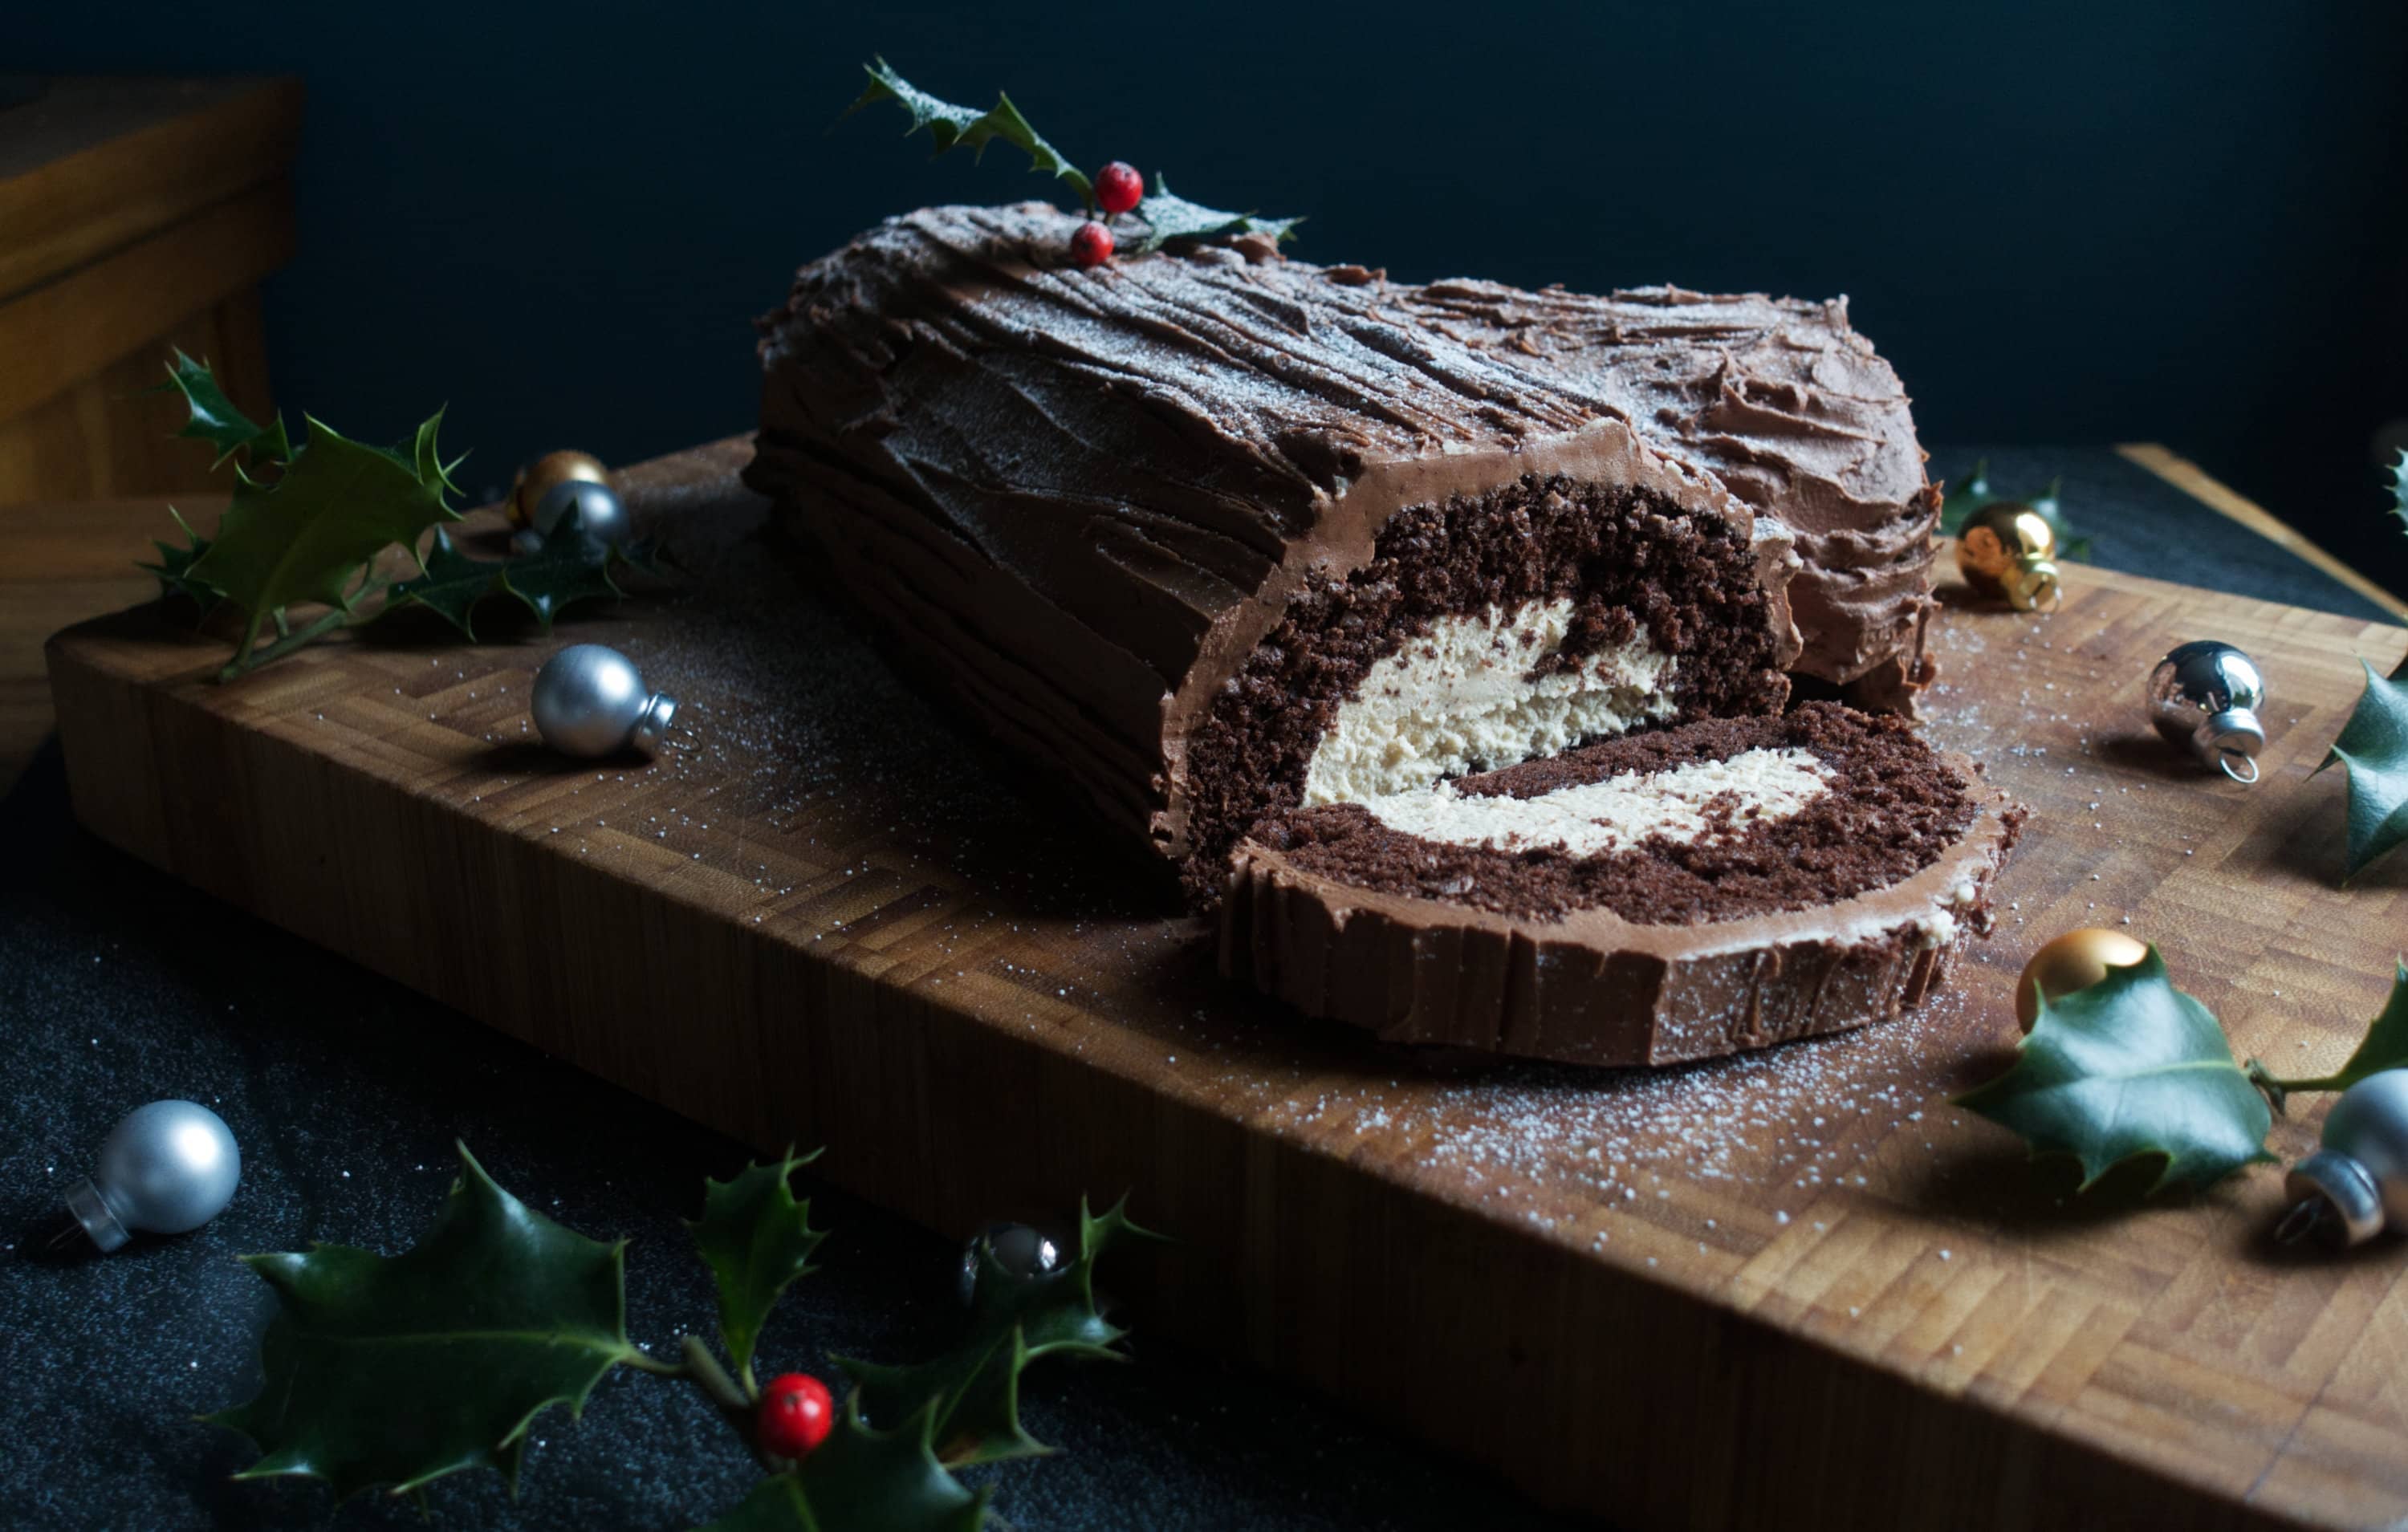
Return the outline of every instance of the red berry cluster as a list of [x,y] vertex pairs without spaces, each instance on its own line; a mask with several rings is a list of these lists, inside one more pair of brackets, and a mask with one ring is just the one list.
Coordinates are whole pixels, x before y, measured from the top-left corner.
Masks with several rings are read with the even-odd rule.
[[764,1391],[758,1407],[757,1436],[762,1447],[778,1457],[799,1459],[816,1449],[827,1438],[833,1424],[833,1403],[828,1390],[822,1382],[807,1374],[790,1373],[774,1378]]
[[[1096,203],[1109,218],[1135,209],[1143,197],[1141,175],[1126,162],[1115,161],[1105,165],[1096,177],[1093,187]],[[1082,267],[1095,267],[1111,259],[1115,247],[1114,236],[1105,223],[1091,219],[1075,230],[1069,245],[1073,260]]]

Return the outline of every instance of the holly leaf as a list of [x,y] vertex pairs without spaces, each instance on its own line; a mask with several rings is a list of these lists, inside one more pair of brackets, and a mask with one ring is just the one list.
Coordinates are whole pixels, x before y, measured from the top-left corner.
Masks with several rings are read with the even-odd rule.
[[2386,680],[2361,659],[2366,680],[2361,697],[2316,772],[2337,763],[2344,767],[2347,784],[2347,835],[2344,884],[2408,839],[2408,656]]
[[2403,523],[2403,530],[2408,530],[2408,449],[2401,449],[2398,459],[2392,465],[2393,480],[2391,487],[2394,500],[2393,512]]
[[797,1158],[791,1150],[775,1164],[754,1163],[727,1181],[707,1181],[703,1217],[686,1224],[717,1284],[722,1335],[729,1355],[743,1375],[749,1393],[753,1391],[752,1354],[763,1324],[788,1284],[810,1270],[810,1258],[825,1235],[809,1225],[809,1202],[795,1199],[789,1182],[794,1170],[816,1158],[817,1152]]
[[446,530],[437,526],[426,554],[421,559],[422,576],[395,581],[389,591],[392,608],[419,605],[439,613],[471,641],[476,640],[471,621],[475,606],[484,597],[500,590],[504,566],[500,561],[479,560],[460,551]]
[[498,566],[499,588],[523,604],[548,634],[555,619],[569,606],[582,600],[618,597],[624,594],[609,573],[613,563],[621,559],[649,570],[649,544],[632,544],[624,552],[583,536],[574,506],[564,514],[537,551],[518,556]]
[[407,1253],[392,1258],[356,1248],[321,1244],[305,1253],[252,1254],[244,1260],[275,1290],[280,1307],[261,1342],[265,1383],[256,1399],[207,1418],[249,1436],[264,1454],[237,1478],[304,1475],[326,1480],[341,1496],[381,1482],[401,1493],[461,1469],[489,1466],[514,1482],[529,1425],[538,1412],[559,1403],[577,1412],[604,1373],[639,1355],[624,1334],[624,1244],[593,1241],[540,1216],[498,1186],[462,1144],[462,1172],[427,1233]]
[[308,438],[273,481],[262,481],[238,469],[236,492],[208,549],[188,571],[242,609],[251,620],[232,669],[247,666],[260,627],[270,614],[304,601],[350,609],[353,587],[371,560],[391,544],[413,549],[429,526],[459,519],[443,498],[452,486],[436,448],[440,411],[419,427],[410,456],[352,441],[310,417]]
[[209,540],[197,534],[172,506],[168,511],[186,539],[181,547],[159,538],[152,541],[160,555],[159,563],[137,565],[159,579],[163,596],[180,594],[192,600],[205,616],[222,597],[222,593],[192,575],[193,566],[209,548]]
[[1232,213],[1201,206],[1172,194],[1165,178],[1158,170],[1153,187],[1133,214],[1147,224],[1148,233],[1135,252],[1151,253],[1174,241],[1201,241],[1249,234],[1265,235],[1277,243],[1293,237],[1293,230],[1303,219],[1261,219],[1251,213]]
[[2262,1147],[2272,1121],[2268,1104],[2233,1060],[2220,1025],[2203,1005],[2172,985],[2154,945],[2139,964],[2110,968],[2101,982],[2050,1002],[2043,995],[2035,1024],[2007,1073],[1956,1098],[1956,1103],[2024,1136],[2037,1155],[2065,1154],[2080,1161],[2085,1189],[2125,1160],[2153,1155],[2165,1161],[2152,1192],[2171,1183],[2209,1184],[2247,1164],[2272,1159]]
[[969,1532],[983,1525],[989,1488],[973,1492],[960,1483],[931,1451],[929,1412],[924,1411],[890,1432],[878,1432],[863,1423],[855,1401],[848,1400],[823,1443],[791,1470],[760,1481],[738,1509],[699,1532]]
[[1967,519],[1976,510],[1993,503],[2009,502],[2030,507],[2055,532],[2059,558],[2090,563],[2093,539],[2076,535],[2064,515],[2061,501],[2061,480],[2053,480],[2039,495],[2021,495],[1995,492],[1989,483],[1987,460],[1979,460],[1967,480],[1944,497],[1941,527],[1942,535],[1958,536]]
[[1125,1219],[1123,1202],[1097,1218],[1082,1207],[1080,1247],[1077,1256],[1048,1274],[1018,1279],[983,1248],[968,1332],[955,1350],[927,1362],[901,1367],[838,1357],[837,1364],[855,1384],[860,1405],[871,1421],[902,1422],[924,1412],[939,1461],[956,1467],[1051,1452],[1026,1433],[1019,1421],[1017,1386],[1020,1374],[1032,1360],[1054,1354],[1123,1360],[1116,1346],[1125,1332],[1105,1321],[1096,1306],[1093,1284],[1094,1265],[1105,1248],[1121,1237],[1156,1238]]
[[177,347],[167,366],[169,380],[148,392],[180,392],[188,406],[188,419],[176,437],[208,441],[217,451],[213,468],[246,448],[251,464],[288,462],[293,449],[280,412],[266,429],[249,420],[222,391],[206,362],[196,362]]
[[864,66],[871,82],[846,110],[848,116],[872,104],[891,100],[901,106],[912,119],[905,136],[926,128],[939,156],[956,147],[967,147],[978,160],[991,142],[999,139],[1027,153],[1033,170],[1068,182],[1092,212],[1095,204],[1091,179],[1039,136],[1006,94],[999,92],[996,106],[984,112],[945,102],[909,84],[880,57]]
[[2395,959],[2395,981],[2386,1004],[2343,1067],[2330,1075],[2308,1079],[2278,1079],[2257,1058],[2250,1059],[2246,1067],[2250,1080],[2267,1094],[2276,1113],[2284,1111],[2289,1093],[2307,1091],[2341,1092],[2371,1075],[2391,1068],[2408,1067],[2408,963]]

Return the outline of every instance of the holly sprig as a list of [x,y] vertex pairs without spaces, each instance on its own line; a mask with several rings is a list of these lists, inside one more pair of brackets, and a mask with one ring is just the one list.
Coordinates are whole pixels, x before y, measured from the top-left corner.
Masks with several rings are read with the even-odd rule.
[[[460,552],[444,528],[464,519],[446,498],[458,491],[451,476],[466,456],[445,461],[437,446],[443,410],[422,422],[405,448],[383,448],[352,440],[306,415],[307,435],[296,442],[280,412],[263,428],[225,395],[208,365],[175,350],[162,388],[181,394],[188,414],[177,436],[205,442],[214,451],[213,469],[233,462],[236,487],[213,537],[204,538],[171,507],[183,542],[156,541],[160,561],[140,566],[159,578],[163,593],[190,598],[204,613],[223,603],[242,613],[243,627],[219,680],[231,680],[334,632],[420,605],[436,610],[474,641],[470,612],[488,594],[511,596],[547,630],[559,612],[580,600],[624,594],[613,575],[618,566],[654,569],[649,545],[604,546],[580,533],[572,510],[534,552],[507,561],[480,561]],[[396,578],[379,571],[396,549],[417,566],[417,575]],[[296,609],[322,609],[296,623]]]
[[424,1236],[399,1256],[333,1245],[244,1259],[274,1289],[279,1308],[260,1344],[264,1383],[254,1399],[207,1418],[251,1438],[262,1456],[236,1478],[302,1475],[325,1480],[340,1496],[378,1484],[407,1494],[463,1468],[492,1468],[515,1485],[535,1418],[556,1405],[578,1416],[595,1387],[614,1369],[689,1382],[706,1395],[766,1473],[739,1505],[702,1532],[821,1532],[868,1526],[904,1532],[979,1532],[991,1491],[963,1484],[955,1469],[1048,1451],[1024,1429],[1018,1410],[1020,1375],[1045,1355],[1120,1359],[1124,1331],[1106,1321],[1095,1292],[1094,1267],[1105,1249],[1130,1237],[1152,1238],[1116,1207],[1097,1217],[1082,1208],[1076,1255],[1053,1269],[1022,1276],[982,1249],[968,1323],[953,1347],[908,1367],[840,1359],[854,1386],[822,1441],[796,1459],[776,1456],[762,1441],[754,1353],[767,1319],[824,1240],[790,1180],[812,1156],[785,1155],[705,1185],[703,1215],[687,1225],[717,1290],[723,1363],[698,1333],[686,1334],[675,1362],[655,1357],[626,1334],[624,1241],[597,1242],[542,1216],[501,1187],[462,1144],[462,1171]]
[[2029,1143],[2035,1156],[2068,1156],[2079,1164],[2085,1190],[2127,1160],[2156,1159],[2160,1167],[2148,1190],[2213,1184],[2244,1167],[2272,1160],[2265,1139],[2290,1093],[2341,1090],[2379,1070],[2408,1066],[2408,964],[2398,965],[2390,997],[2344,1067],[2330,1075],[2298,1079],[2276,1078],[2258,1059],[2237,1065],[2220,1023],[2200,1001],[2173,986],[2159,951],[2152,944],[2140,963],[2109,968],[2100,982],[2052,1000],[2042,992],[2035,1023],[2006,1073],[1956,1097],[1955,1103],[2014,1131]]
[[[1077,192],[1091,220],[1099,212],[1095,181],[1039,135],[1005,93],[998,92],[996,106],[982,112],[940,99],[909,83],[880,56],[863,66],[870,83],[844,112],[847,117],[867,106],[892,101],[911,118],[905,136],[926,130],[934,142],[937,156],[961,146],[980,159],[990,143],[1002,141],[1026,153],[1032,170],[1066,182]],[[1173,243],[1201,243],[1254,234],[1281,243],[1292,237],[1302,218],[1274,219],[1209,208],[1172,194],[1160,171],[1136,208],[1111,217],[1131,219],[1142,232],[1134,253],[1151,253]]]

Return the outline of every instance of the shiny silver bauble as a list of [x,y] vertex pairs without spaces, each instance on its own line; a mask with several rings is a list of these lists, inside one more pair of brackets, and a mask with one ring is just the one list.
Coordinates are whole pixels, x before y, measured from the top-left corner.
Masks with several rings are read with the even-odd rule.
[[2148,713],[2160,736],[2238,781],[2254,783],[2259,774],[2256,760],[2267,737],[2258,713],[2265,699],[2265,682],[2255,662],[2245,652],[2225,642],[2203,640],[2183,644],[2170,652],[2152,672],[2147,688]]

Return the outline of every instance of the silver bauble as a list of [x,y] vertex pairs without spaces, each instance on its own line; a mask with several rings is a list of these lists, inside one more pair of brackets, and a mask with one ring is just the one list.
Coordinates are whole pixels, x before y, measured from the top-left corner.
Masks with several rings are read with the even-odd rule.
[[539,537],[549,537],[572,506],[577,510],[579,527],[588,538],[606,546],[617,546],[625,540],[630,530],[629,518],[621,498],[609,484],[582,480],[567,480],[554,485],[538,501],[531,515],[531,527]]
[[2359,1244],[2386,1229],[2408,1229],[2408,1069],[2387,1069],[2367,1077],[2347,1089],[2330,1110],[2323,1126],[2320,1148],[2287,1173],[2286,1193],[2296,1203],[2280,1232],[2288,1240],[2316,1227],[2344,1245]]
[[1030,1225],[998,1222],[972,1238],[964,1247],[959,1276],[959,1296],[965,1306],[974,1303],[982,1271],[990,1262],[1009,1278],[1021,1281],[1051,1274],[1059,1268],[1059,1252],[1054,1240]]
[[598,644],[577,644],[559,651],[538,671],[532,689],[530,712],[546,744],[566,754],[590,758],[606,756],[632,747],[649,752],[657,749],[678,707],[675,697],[650,690],[635,665],[618,651]]
[[2258,711],[2266,697],[2264,680],[2253,659],[2238,648],[2219,641],[2202,640],[2184,644],[2172,651],[2154,670],[2147,684],[2149,718],[2163,737],[2240,782],[2254,782],[2259,775],[2255,758],[2266,740]]
[[216,1113],[194,1102],[171,1099],[154,1102],[135,1110],[118,1124],[102,1145],[95,1172],[70,1188],[65,1198],[69,1214],[104,1253],[125,1245],[132,1232],[179,1234],[198,1227],[222,1211],[233,1196],[240,1176],[240,1152],[228,1127]]

